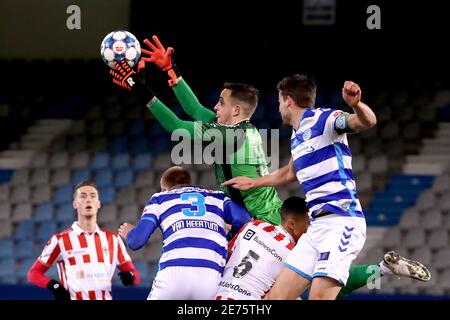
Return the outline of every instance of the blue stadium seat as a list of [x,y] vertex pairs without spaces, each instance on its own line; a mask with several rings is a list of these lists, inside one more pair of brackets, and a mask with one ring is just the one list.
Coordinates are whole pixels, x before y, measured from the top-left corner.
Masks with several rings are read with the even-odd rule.
[[109,167],[110,158],[108,153],[102,152],[104,153],[99,153],[95,154],[91,161],[90,167],[94,170],[97,170]]
[[96,172],[95,178],[94,180],[98,187],[109,186],[113,183],[113,172],[111,169],[105,168],[106,169],[102,169]]
[[133,169],[137,171],[144,170],[150,168],[152,164],[152,157],[150,153],[142,153],[140,154],[139,154],[133,159],[132,164]]
[[33,240],[35,232],[34,231],[34,221],[30,220],[28,220],[22,222],[18,224],[14,232],[14,234],[13,238],[16,240],[24,240],[29,239]]
[[20,262],[18,266],[16,266],[17,273],[16,274],[18,278],[26,278],[29,270],[34,263],[35,262],[35,258],[29,257],[31,258],[24,259],[24,260]]
[[20,259],[29,258],[33,257],[33,241],[31,240],[24,240],[17,242],[14,248],[14,255],[16,259]]
[[57,233],[56,223],[54,222],[48,222],[41,224],[39,228],[35,239],[41,243],[45,243],[48,239],[49,240],[51,236]]
[[131,169],[124,169],[117,172],[114,179],[114,184],[116,188],[120,188],[130,186],[133,182],[134,177],[133,170]]
[[62,205],[57,208],[56,212],[55,219],[57,222],[68,221],[72,221],[76,220],[76,214],[75,212],[72,204],[67,203]]
[[130,165],[130,155],[127,153],[119,153],[121,154],[116,154],[112,159],[112,169],[114,170],[118,170],[128,168]]
[[130,147],[129,151],[134,154],[144,153],[150,151],[150,142],[148,137],[143,135],[136,137],[135,139],[130,142]]
[[72,186],[76,186],[79,182],[84,181],[90,181],[91,175],[91,170],[88,168],[81,168],[77,170],[72,174],[71,183]]
[[52,200],[54,204],[59,205],[72,202],[72,195],[73,191],[70,185],[64,185],[60,187],[59,187],[53,197]]
[[105,186],[100,188],[100,199],[102,204],[108,204],[114,202],[115,196],[115,188],[110,186]]
[[0,277],[8,277],[15,276],[16,272],[15,265],[15,260],[11,257],[9,258],[1,259],[0,262]]
[[6,239],[0,240],[0,258],[4,259],[4,258],[13,256],[14,247],[13,240],[8,238],[9,239]]
[[49,221],[53,219],[54,215],[54,208],[51,202],[46,202],[44,203],[39,205],[36,210],[33,219],[36,223],[37,222]]
[[122,135],[122,136],[117,137],[111,145],[109,149],[113,154],[119,153],[123,153],[128,151],[128,140],[127,136]]
[[134,137],[142,134],[143,133],[144,133],[145,128],[144,121],[142,120],[135,120],[130,124],[130,128],[128,132],[128,134],[130,137]]

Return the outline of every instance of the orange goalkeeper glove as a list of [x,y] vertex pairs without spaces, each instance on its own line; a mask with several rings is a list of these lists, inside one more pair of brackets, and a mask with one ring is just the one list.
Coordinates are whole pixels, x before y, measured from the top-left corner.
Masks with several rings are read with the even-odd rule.
[[130,91],[134,92],[139,100],[145,104],[146,104],[156,96],[149,87],[145,83],[144,71],[145,69],[145,63],[143,60],[139,61],[138,66],[138,72],[136,73],[124,59],[119,63],[115,62],[114,67],[115,65],[116,70],[110,70],[110,73],[113,78],[112,82],[121,87]]
[[153,44],[150,40],[146,39],[143,42],[148,46],[149,50],[141,48],[142,55],[147,55],[147,57],[143,56],[142,60],[153,63],[168,74],[169,78],[169,85],[171,86],[175,85],[178,81],[179,76],[179,70],[173,62],[172,57],[174,50],[172,47],[168,47],[166,50],[156,35],[155,34],[152,38],[155,44]]

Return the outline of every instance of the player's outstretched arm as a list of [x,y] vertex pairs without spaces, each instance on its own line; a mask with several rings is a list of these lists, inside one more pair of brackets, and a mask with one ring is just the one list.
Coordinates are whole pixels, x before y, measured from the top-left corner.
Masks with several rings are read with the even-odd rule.
[[172,55],[174,50],[170,46],[166,49],[155,34],[152,38],[153,42],[147,39],[143,41],[147,48],[148,49],[142,48],[143,57],[142,59],[146,62],[151,62],[167,73],[169,77],[169,84],[172,88],[178,100],[182,106],[185,112],[196,120],[200,121],[209,122],[215,120],[215,113],[211,110],[201,105],[198,99],[186,82],[182,78],[178,69],[173,61]]
[[359,86],[355,83],[351,81],[345,81],[342,91],[342,95],[345,102],[352,108],[355,113],[350,115],[348,118],[348,126],[354,131],[363,131],[369,129],[374,126],[377,122],[376,115],[369,106],[361,101],[361,90]]
[[290,183],[296,181],[296,175],[292,158],[288,164],[268,175],[257,178],[251,178],[242,176],[236,177],[227,181],[222,184],[222,186],[231,186],[239,190],[247,190],[260,187],[269,186],[282,186]]

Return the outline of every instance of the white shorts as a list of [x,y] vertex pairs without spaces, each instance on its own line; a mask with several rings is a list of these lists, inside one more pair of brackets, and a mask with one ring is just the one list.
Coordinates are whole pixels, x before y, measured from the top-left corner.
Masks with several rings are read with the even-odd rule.
[[286,267],[296,272],[305,278],[312,281],[314,277],[326,276],[334,279],[344,286],[346,285],[349,274],[349,269],[352,262],[357,256],[363,247],[366,239],[366,223],[364,218],[341,216],[336,214],[333,214],[318,218],[312,222],[306,233],[302,235],[297,244],[284,261]]
[[219,283],[221,279],[221,274],[217,271],[212,269],[199,267],[183,267],[168,267],[158,272],[153,282],[151,291],[147,299],[150,300],[214,300],[219,287]]

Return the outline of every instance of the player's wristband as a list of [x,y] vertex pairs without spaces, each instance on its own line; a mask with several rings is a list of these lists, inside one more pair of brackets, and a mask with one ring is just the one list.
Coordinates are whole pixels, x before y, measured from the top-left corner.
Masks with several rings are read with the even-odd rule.
[[171,87],[177,84],[179,80],[180,76],[181,78],[180,72],[177,66],[174,64],[168,71],[167,69],[167,74],[169,78],[168,82],[170,87]]

